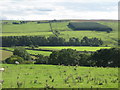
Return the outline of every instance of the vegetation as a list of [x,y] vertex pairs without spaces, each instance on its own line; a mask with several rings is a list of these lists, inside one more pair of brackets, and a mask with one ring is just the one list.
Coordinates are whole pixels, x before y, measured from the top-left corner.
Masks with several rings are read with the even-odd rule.
[[17,55],[21,57],[25,60],[31,60],[31,57],[29,53],[23,48],[22,48],[18,47],[20,48],[15,48],[13,52],[13,55]]
[[[56,51],[52,52],[51,56],[50,54],[50,58],[48,62],[50,63],[48,64],[60,65],[58,64],[63,65],[61,64],[66,65],[82,65],[80,63],[83,63],[87,61],[86,60],[85,58],[83,62],[80,60],[82,59],[83,61],[84,56],[83,59],[81,56],[80,58],[80,53],[76,52],[76,50],[68,49],[63,49],[59,51]],[[86,55],[85,54],[85,56],[86,56]],[[87,64],[88,63],[86,63],[86,64]]]
[[90,66],[95,66],[110,67],[118,67],[119,63],[118,64],[119,60],[118,60],[120,57],[119,58],[120,50],[119,48],[112,48],[110,49],[103,49],[99,50],[92,54],[80,53],[75,50],[69,49],[63,49],[59,51],[55,51],[51,53],[53,54],[51,54],[48,62],[50,63],[48,64],[60,65],[58,64],[62,65],[60,64],[67,65],[78,65],[87,66],[85,65]]
[[32,65],[34,64],[26,65],[20,65],[6,64],[1,65],[5,68],[5,72],[3,72],[2,76],[4,81],[5,81],[2,86],[4,88],[70,88],[91,88],[117,88],[118,86],[118,68],[114,68],[106,67],[108,68],[98,67],[86,67],[74,66],[70,66],[46,65]]
[[[87,38],[91,38],[95,37],[100,39],[101,37],[101,39],[104,43],[103,42],[103,46],[115,46],[117,45],[118,33],[118,22],[116,21],[111,21],[107,20],[109,21],[93,21],[95,22],[109,27],[113,29],[112,30],[110,33],[93,31],[87,31],[83,30],[77,31],[72,30],[66,26],[69,24],[69,21],[63,22],[52,22],[52,27],[54,31],[56,30],[60,32],[59,37],[61,37],[68,41],[69,39],[70,38],[75,37],[80,39],[80,40],[85,36],[89,37]],[[55,36],[50,30],[50,28],[49,23],[43,23],[37,24],[36,22],[38,21],[31,22],[33,21],[31,21],[26,24],[12,24],[12,22],[16,22],[18,21],[14,21],[10,20],[12,21],[2,21],[4,22],[8,22],[8,23],[3,25],[2,36],[43,36],[47,37],[51,36]]]
[[17,61],[21,64],[25,61],[24,60],[23,58],[16,55],[12,55],[12,56],[6,59],[5,62],[5,63],[10,64],[15,64],[16,60]]
[[[54,51],[49,55],[51,56],[44,56],[41,54],[36,55],[37,58],[36,58],[34,62],[36,63],[34,64],[45,64],[60,65],[71,65],[76,66],[74,65],[85,66],[98,66],[109,67],[107,66],[112,67],[118,67],[118,63],[119,61],[118,59],[120,58],[119,56],[120,52],[120,48],[111,48],[109,49],[102,49],[95,51],[97,52],[92,53],[82,52],[82,53],[72,49],[63,49],[59,51]],[[15,50],[13,52],[14,55],[17,55],[24,59],[24,61],[30,61],[31,59],[30,55],[25,49],[21,48],[15,48]],[[12,58],[10,57],[11,58],[5,60],[6,63],[9,63],[8,60],[9,60]],[[7,62],[6,61],[7,60]]]
[[37,46],[35,45],[40,46],[99,46],[103,44],[103,41],[101,39],[95,38],[90,39],[87,37],[86,36],[82,38],[84,39],[80,40],[79,39],[74,37],[69,39],[69,40],[67,43],[64,38],[60,37],[55,37],[51,36],[47,38],[46,37],[36,36],[9,36],[7,37],[2,37],[3,43],[2,41],[2,46],[6,47],[15,46],[29,46],[33,45]]
[[37,57],[36,60],[37,61],[33,64],[48,64],[49,57],[48,56],[44,56],[40,54],[39,54],[35,57]]
[[[117,28],[118,22],[116,21],[95,21],[85,22],[81,21],[77,22],[73,22],[68,20],[54,20],[50,21],[46,20],[42,21],[20,21],[10,20],[8,21],[3,21],[2,24],[3,29],[1,37],[3,40],[3,48],[0,48],[2,51],[7,49],[5,60],[1,61],[9,64],[3,64],[1,67],[5,68],[5,72],[3,72],[3,80],[5,81],[3,84],[3,88],[60,88],[90,88],[90,90],[93,88],[117,88],[119,83],[118,76],[118,68],[120,49],[118,48],[110,48],[115,47],[119,44],[118,39],[117,33],[118,35],[118,26]],[[14,65],[17,60],[21,65]],[[10,55],[6,55],[8,51],[11,51]],[[28,63],[30,65],[24,65]]]
[[118,67],[119,65],[120,52],[120,48],[112,48],[110,49],[102,49],[97,51],[90,57],[92,57],[91,60],[92,58],[91,62],[92,62],[97,66],[109,66],[110,67],[111,66],[116,67],[114,66]]
[[3,50],[0,50],[0,55],[3,57],[0,57],[0,61],[4,60],[8,58],[13,55],[12,52]]
[[93,51],[93,52],[97,50],[104,49],[108,49],[112,47],[97,47],[83,46],[41,46],[37,48],[34,48],[40,50],[40,49],[45,50],[51,50],[56,51],[64,49],[73,49],[79,51]]
[[112,31],[112,28],[109,27],[101,24],[100,23],[92,22],[70,22],[68,26],[69,27],[73,29],[74,30],[86,30],[99,31],[105,31],[109,32]]
[[[18,21],[10,21],[6,24],[5,25],[4,23],[2,28],[3,28],[2,32],[5,33],[21,33],[25,32],[23,33],[34,32],[38,32],[36,33],[41,32],[49,32],[50,31],[50,27],[49,23],[43,23],[37,24],[37,21],[33,22],[32,21],[25,24],[12,24],[12,22],[21,23]],[[68,22],[56,22],[51,24],[53,25],[52,26],[54,30],[58,30],[62,31],[66,30],[64,31],[69,30],[70,30],[67,26]]]

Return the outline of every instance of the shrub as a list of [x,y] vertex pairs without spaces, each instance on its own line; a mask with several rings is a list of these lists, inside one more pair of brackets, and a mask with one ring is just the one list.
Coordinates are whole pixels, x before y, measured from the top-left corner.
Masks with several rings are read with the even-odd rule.
[[24,59],[23,58],[16,55],[12,55],[12,56],[6,59],[5,62],[8,64],[15,64],[15,61],[18,61],[20,64],[24,62]]
[[21,57],[25,60],[31,60],[31,57],[29,53],[23,48],[19,47],[20,48],[15,48],[13,52],[13,55],[17,55]]
[[96,66],[106,66],[104,67],[108,66],[117,67],[119,64],[120,52],[120,48],[112,48],[110,49],[101,49],[96,51],[91,57],[92,60]]
[[37,58],[35,63],[33,64],[47,64],[48,62],[48,56],[44,56],[40,54],[36,56],[38,57]]
[[24,61],[23,64],[34,64],[34,61]]
[[76,50],[70,49],[63,49],[60,51],[56,51],[52,52],[51,56],[50,54],[49,64],[58,64],[71,65],[76,65],[77,64],[78,65],[79,64],[79,60],[80,60],[79,54]]

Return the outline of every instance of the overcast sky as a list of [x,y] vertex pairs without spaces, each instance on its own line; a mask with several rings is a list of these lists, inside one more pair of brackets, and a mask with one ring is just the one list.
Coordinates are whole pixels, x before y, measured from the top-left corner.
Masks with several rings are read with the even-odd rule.
[[0,19],[7,20],[43,20],[60,19],[118,19],[118,1],[120,0],[1,0],[0,3]]

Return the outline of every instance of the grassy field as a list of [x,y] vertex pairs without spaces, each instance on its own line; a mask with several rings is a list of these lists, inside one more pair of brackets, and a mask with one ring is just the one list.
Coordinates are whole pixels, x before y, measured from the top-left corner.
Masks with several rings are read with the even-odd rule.
[[27,50],[27,52],[33,55],[36,55],[41,54],[45,56],[49,56],[52,52],[44,51],[39,51],[31,50]]
[[42,46],[36,49],[50,50],[55,50],[68,49],[74,49],[78,51],[94,51],[102,49],[108,49],[112,47],[88,47],[84,46],[86,47],[82,46],[46,46],[48,47],[44,46]]
[[[34,49],[38,49],[49,50],[56,50],[67,49],[71,48],[72,49],[76,49],[78,51],[94,51],[102,49],[108,49],[112,47],[96,47],[82,46],[41,46],[37,48]],[[13,51],[15,47],[1,47],[4,49],[8,50]],[[35,50],[28,50],[29,52],[32,51],[37,51]],[[26,49],[30,47],[24,47],[22,48],[26,48]],[[39,51],[38,52],[39,54]],[[47,51],[46,50],[46,52],[47,52]]]
[[[59,30],[60,32],[59,38],[60,37],[62,37],[66,39],[67,40],[71,37],[76,37],[80,39],[81,39],[85,36],[92,38],[93,37],[101,38],[104,42],[104,45],[103,46],[107,45],[109,46],[113,46],[117,45],[118,33],[118,22],[114,21],[97,21],[97,22],[110,27],[114,30],[110,33],[98,31],[99,32],[95,31],[76,31],[72,30],[69,28],[67,26],[69,22],[60,22],[52,23],[53,30]],[[27,36],[25,35],[30,36],[38,35],[41,36],[47,36],[45,37],[51,36],[53,35],[54,37],[53,33],[50,30],[50,28],[49,23],[46,23],[36,24],[36,22],[30,22],[26,24],[13,25],[15,24],[9,24],[3,25],[2,34],[2,36]]]
[[[42,46],[38,48],[34,48],[36,49],[49,50],[56,50],[54,51],[64,49],[70,49],[68,48],[72,49],[76,49],[78,51],[94,51],[102,49],[108,49],[112,47],[87,47],[73,46],[63,46],[65,47],[61,46],[57,46],[51,47],[53,46],[46,46],[48,47],[44,46]],[[4,60],[12,55],[12,50],[13,52],[15,47],[0,47],[1,48],[4,50],[1,50],[2,55],[2,59],[0,60]],[[46,51],[42,51],[32,50],[28,50],[26,51],[32,55],[36,55],[41,54],[45,56],[49,56],[52,52]],[[22,47],[25,48],[30,48],[28,47]]]
[[[25,32],[23,33],[28,32],[26,33],[31,32],[49,32],[50,31],[50,27],[49,23],[44,23],[38,24],[35,22],[31,22],[30,24],[30,22],[26,24],[16,24],[18,25],[14,24],[9,24],[3,25],[2,30],[3,28],[2,32],[5,33],[16,33]],[[67,31],[65,30],[70,30],[67,26],[67,24],[70,22],[65,22],[59,23],[55,22],[57,23],[52,23],[53,28],[54,30],[58,30],[65,31],[63,30]]]
[[118,68],[108,68],[88,67],[84,67],[76,66],[78,67],[72,66],[65,66],[47,65],[16,65],[4,64],[1,66],[5,68],[5,72],[3,72],[3,78],[5,82],[3,84],[3,88],[19,88],[17,87],[24,88],[42,88],[46,87],[63,88],[99,88],[117,88],[118,86]]
[[[0,57],[0,60],[6,60],[4,59],[8,58],[13,55],[12,51],[15,49],[11,48],[6,48],[6,50],[1,50],[0,51],[0,55],[2,55],[2,57]],[[42,51],[28,50],[26,51],[30,54],[31,54],[32,57],[35,58],[34,54],[35,55],[41,54],[45,56],[49,56],[52,52]],[[11,50],[9,51],[5,51],[7,50]]]
[[[106,67],[107,68],[99,67],[93,67],[73,66],[67,66],[47,65],[36,65],[32,64],[26,65],[22,65],[2,64],[0,67],[4,67],[6,70],[2,73],[2,77],[4,81],[3,86],[3,88],[42,88],[46,87],[55,88],[118,88],[118,68],[114,68]],[[94,51],[105,48],[108,49],[112,47],[117,45],[118,33],[118,23],[115,21],[96,21],[104,25],[106,25],[112,28],[114,30],[113,31],[109,33],[105,32],[89,31],[76,31],[72,30],[69,28],[67,26],[69,22],[53,23],[52,24],[53,30],[59,30],[60,32],[59,38],[60,37],[66,38],[66,42],[69,38],[74,37],[76,37],[80,39],[81,39],[85,36],[90,37],[88,38],[96,37],[101,39],[104,41],[104,45],[100,47],[92,47],[72,46],[53,46],[55,47],[47,46],[40,46],[39,48],[35,48],[35,49],[52,50],[58,50],[72,48],[70,49],[75,49],[78,51]],[[49,23],[44,23],[38,24],[35,22],[30,22],[26,24],[21,24],[17,25],[13,24],[10,23],[14,21],[8,21],[9,23],[5,25],[3,25],[2,34],[1,36],[36,36],[34,35],[47,37],[50,36],[54,36],[54,35],[50,30],[50,28]],[[3,55],[1,60],[3,60],[11,56],[14,49],[14,47],[4,47],[2,48],[10,51],[0,50],[0,51]],[[46,51],[30,50],[27,49],[27,52],[33,55],[41,54],[45,56],[49,56],[51,52]],[[110,47],[103,47],[103,46],[107,46],[106,45]],[[29,47],[22,47],[25,48],[31,48]],[[1,46],[0,49],[2,49]]]
[[4,59],[8,58],[13,55],[13,53],[9,51],[1,50],[0,51],[0,55],[3,57],[0,57],[0,61],[2,60],[6,60]]

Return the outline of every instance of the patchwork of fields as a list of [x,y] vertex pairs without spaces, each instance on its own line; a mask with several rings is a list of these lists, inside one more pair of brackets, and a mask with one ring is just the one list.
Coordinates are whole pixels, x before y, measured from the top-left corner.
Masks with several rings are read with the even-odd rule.
[[[5,70],[2,75],[2,79],[6,82],[3,83],[3,88],[45,88],[43,87],[50,88],[118,88],[118,69],[117,67],[113,68],[107,67],[106,68],[100,67],[93,67],[73,66],[53,65],[45,65],[39,64],[41,65],[29,64],[27,65],[23,64],[19,65],[9,64],[2,64],[0,67],[4,67],[6,69]],[[55,30],[59,31],[59,37],[63,37],[68,42],[69,38],[74,37],[81,39],[80,40],[85,36],[90,37],[88,38],[93,38],[95,37],[100,39],[104,42],[102,46],[98,47],[74,46],[40,46],[32,48],[27,46],[23,46],[30,55],[34,58],[36,58],[35,55],[41,54],[45,56],[49,56],[52,52],[53,51],[55,51],[63,49],[74,49],[78,51],[89,51],[94,52],[97,50],[104,49],[108,49],[112,47],[116,47],[117,46],[118,34],[118,22],[116,21],[95,21],[101,24],[105,25],[113,29],[114,30],[109,33],[100,31],[88,31],[90,30],[84,31],[75,31],[71,29],[67,26],[69,23],[68,21],[64,22],[56,22],[52,23],[52,29]],[[51,36],[55,36],[53,32],[52,33],[50,27],[49,23],[41,23],[37,24],[36,22],[29,22],[25,24],[10,24],[14,21],[7,21],[9,23],[2,26],[3,27],[2,34],[0,34],[0,36],[43,36],[47,37]],[[14,47],[0,47],[0,51],[2,54],[2,58],[0,58],[0,60],[4,60],[12,55],[13,55],[13,51],[16,46],[12,46]],[[5,22],[7,22],[6,21],[2,21]]]
[[[73,49],[74,49],[78,51],[93,51],[93,52],[100,49],[108,49],[112,47],[87,47],[73,46],[63,46],[65,47],[59,46],[53,46],[55,47],[49,46],[42,46],[40,47],[34,49],[36,50],[32,49],[34,50],[27,50],[27,52],[34,56],[35,55],[41,54],[45,56],[49,56],[52,52],[46,50],[52,50],[53,51],[65,49],[70,49],[68,48]],[[0,59],[0,60],[4,60],[12,55],[12,51],[13,51],[15,47],[2,47],[3,50],[1,50],[2,55],[2,59]],[[25,47],[23,48],[29,49],[29,47]],[[47,51],[44,51],[45,50]]]
[[[50,88],[117,88],[118,86],[118,68],[109,68],[95,67],[91,67],[69,66],[65,66],[47,65],[12,65],[4,64],[2,65],[5,69],[5,72],[3,72],[3,78],[5,81],[3,84],[3,88],[39,88],[49,87]],[[21,82],[21,85],[17,85],[20,84]]]
[[[69,22],[60,22],[52,23],[52,26],[53,30],[57,30],[61,32],[60,33],[59,37],[62,37],[66,39],[67,41],[68,39],[68,38],[72,37],[76,37],[80,39],[84,37],[84,36],[91,37],[89,38],[94,37],[101,38],[104,42],[103,46],[107,45],[109,46],[113,46],[117,45],[118,35],[118,22],[116,21],[95,21],[97,22],[104,25],[111,27],[113,30],[113,31],[109,33],[105,32],[97,31],[76,31],[72,30],[69,28],[67,26]],[[54,35],[50,30],[50,28],[49,23],[44,23],[38,24],[35,22],[28,22],[30,23],[17,25],[9,24],[3,25],[2,36],[27,36],[25,35],[30,36],[32,36],[37,35],[49,37],[47,36],[54,36]]]

